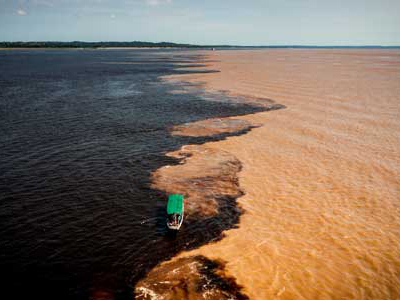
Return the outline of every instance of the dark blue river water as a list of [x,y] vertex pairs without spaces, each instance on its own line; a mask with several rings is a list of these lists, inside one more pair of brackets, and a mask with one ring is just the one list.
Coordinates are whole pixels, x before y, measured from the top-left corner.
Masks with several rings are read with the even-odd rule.
[[[187,224],[178,237],[168,237],[164,222],[165,194],[150,189],[149,177],[152,171],[166,164],[176,163],[163,155],[189,143],[202,143],[208,139],[173,137],[167,132],[170,126],[217,116],[237,115],[260,111],[257,107],[232,102],[223,95],[214,95],[216,102],[200,90],[189,94],[175,94],[172,90],[182,88],[159,80],[162,75],[191,73],[190,64],[204,59],[195,52],[172,50],[20,50],[0,52],[0,269],[2,293],[12,293],[11,299],[31,297],[42,299],[88,299],[99,291],[108,291],[117,299],[132,299],[132,287],[137,280],[158,263],[185,249],[193,248],[219,237],[221,231],[236,222],[238,214],[235,209],[229,214],[203,222]],[[187,63],[186,68],[177,69],[176,63]]]

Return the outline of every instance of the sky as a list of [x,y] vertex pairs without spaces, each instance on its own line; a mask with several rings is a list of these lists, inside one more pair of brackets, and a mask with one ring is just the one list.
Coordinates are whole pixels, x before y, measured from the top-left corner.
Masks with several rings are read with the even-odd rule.
[[0,41],[138,41],[190,43],[195,44],[268,45],[400,45],[400,0],[0,0]]

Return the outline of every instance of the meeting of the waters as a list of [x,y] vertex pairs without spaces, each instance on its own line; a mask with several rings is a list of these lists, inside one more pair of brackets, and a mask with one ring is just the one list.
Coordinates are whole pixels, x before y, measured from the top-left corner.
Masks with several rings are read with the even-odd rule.
[[[207,299],[211,300],[236,299],[398,299],[400,294],[399,143],[400,52],[388,49],[279,49],[198,51],[173,49],[29,50],[0,50],[0,266],[4,295],[11,295],[10,299]],[[167,229],[167,196],[180,193],[184,198],[184,221],[179,231],[172,232]]]
[[160,262],[185,249],[190,249],[219,238],[222,231],[237,223],[240,212],[232,199],[230,213],[185,224],[177,237],[170,237],[165,226],[165,212],[166,194],[151,188],[150,177],[152,172],[165,165],[177,164],[178,159],[165,156],[167,152],[177,150],[184,144],[199,144],[224,137],[220,135],[213,138],[172,135],[169,130],[174,126],[215,117],[238,115],[263,111],[263,107],[243,103],[223,94],[210,96],[198,89],[183,93],[175,92],[186,87],[161,81],[160,76],[201,72],[189,69],[192,64],[204,59],[194,52],[173,50],[27,50],[13,51],[9,50],[0,52],[0,233],[0,260],[2,284],[14,299],[27,297],[84,299],[106,294],[117,299],[132,299],[134,283]]

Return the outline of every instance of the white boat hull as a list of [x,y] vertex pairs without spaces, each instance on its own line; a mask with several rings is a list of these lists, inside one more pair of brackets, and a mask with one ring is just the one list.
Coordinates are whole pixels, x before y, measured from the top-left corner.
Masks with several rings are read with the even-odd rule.
[[179,230],[183,222],[184,216],[184,205],[182,202],[182,213],[181,218],[179,223],[175,225],[173,224],[171,224],[167,222],[167,225],[169,229],[174,230]]

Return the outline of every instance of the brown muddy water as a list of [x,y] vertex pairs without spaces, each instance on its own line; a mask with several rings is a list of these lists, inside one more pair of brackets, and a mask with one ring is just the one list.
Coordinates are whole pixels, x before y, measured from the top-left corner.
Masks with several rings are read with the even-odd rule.
[[220,241],[180,255],[178,257],[202,255],[211,259],[219,259],[226,262],[225,271],[235,278],[238,284],[244,287],[243,292],[252,299],[400,299],[400,50],[328,50],[302,50],[221,51],[210,52],[210,69],[219,69],[221,73],[175,76],[170,80],[200,83],[209,91],[224,91],[231,94],[274,99],[288,108],[271,113],[259,113],[239,118],[243,120],[263,125],[239,137],[232,137],[220,142],[205,144],[208,148],[228,152],[241,162],[242,170],[239,174],[239,185],[245,193],[237,202],[246,211],[240,218],[239,228],[225,232],[226,237]]

